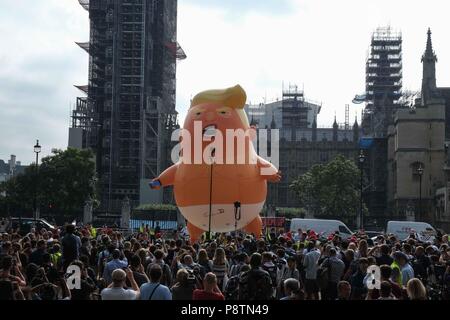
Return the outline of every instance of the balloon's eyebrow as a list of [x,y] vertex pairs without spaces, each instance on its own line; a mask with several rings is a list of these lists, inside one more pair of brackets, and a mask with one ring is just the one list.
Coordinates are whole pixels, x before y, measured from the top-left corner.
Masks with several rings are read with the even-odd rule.
[[206,110],[202,107],[194,107],[190,109],[189,112],[193,112],[194,113],[198,112],[202,112]]

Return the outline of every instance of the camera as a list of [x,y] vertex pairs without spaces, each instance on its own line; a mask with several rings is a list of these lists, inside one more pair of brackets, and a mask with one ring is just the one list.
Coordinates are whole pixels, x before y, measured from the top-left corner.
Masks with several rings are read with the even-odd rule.
[[197,278],[199,275],[199,269],[197,268],[192,269],[194,270],[187,270],[188,274],[187,280],[188,284],[192,286],[196,286],[197,282]]
[[196,284],[196,277],[193,270],[188,270],[188,272],[189,274],[187,279],[189,284],[194,285]]

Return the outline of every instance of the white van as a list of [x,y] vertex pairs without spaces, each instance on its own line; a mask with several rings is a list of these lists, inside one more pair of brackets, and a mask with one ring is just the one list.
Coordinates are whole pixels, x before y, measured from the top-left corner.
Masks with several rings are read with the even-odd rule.
[[354,234],[350,230],[342,221],[334,220],[308,219],[303,219],[295,218],[291,220],[290,230],[294,233],[301,229],[304,233],[308,230],[313,230],[315,233],[323,235],[324,237],[328,237],[329,235],[339,231],[340,236],[344,239],[350,238]]
[[418,240],[426,242],[433,242],[436,235],[436,231],[430,224],[423,222],[399,221],[389,221],[387,225],[386,233],[395,235],[399,240],[404,240],[408,238],[411,233],[415,233]]

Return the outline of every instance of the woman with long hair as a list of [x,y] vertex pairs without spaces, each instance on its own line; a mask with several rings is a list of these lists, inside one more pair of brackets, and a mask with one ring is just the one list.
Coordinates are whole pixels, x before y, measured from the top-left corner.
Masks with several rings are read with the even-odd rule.
[[226,258],[224,249],[220,247],[216,249],[213,259],[212,272],[216,275],[217,279],[218,286],[219,288],[223,288],[226,284],[228,277],[227,273],[229,269],[229,267],[228,262]]
[[409,299],[412,300],[427,300],[427,292],[425,287],[420,279],[414,278],[408,281],[407,286],[407,294]]
[[210,261],[206,250],[204,249],[200,249],[197,256],[197,263],[200,265],[201,269],[201,274],[202,278],[208,273],[213,271],[213,264],[211,260]]
[[359,241],[358,245],[358,249],[355,254],[355,255],[357,259],[362,258],[367,258],[368,256],[368,244],[366,240],[364,239],[363,239]]

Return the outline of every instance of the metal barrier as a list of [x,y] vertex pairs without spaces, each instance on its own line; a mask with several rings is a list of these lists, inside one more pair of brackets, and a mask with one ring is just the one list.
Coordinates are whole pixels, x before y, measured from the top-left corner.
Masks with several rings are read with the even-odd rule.
[[159,223],[159,227],[163,230],[170,230],[177,229],[178,225],[177,221],[173,221],[151,220],[141,220],[131,219],[130,222],[130,228],[133,230],[139,230],[139,229],[143,223],[145,227],[147,225],[151,228],[155,228]]

